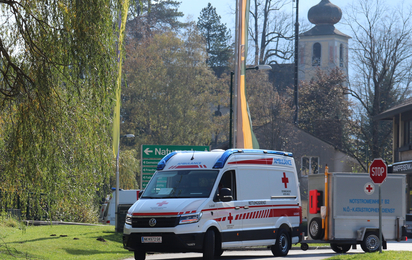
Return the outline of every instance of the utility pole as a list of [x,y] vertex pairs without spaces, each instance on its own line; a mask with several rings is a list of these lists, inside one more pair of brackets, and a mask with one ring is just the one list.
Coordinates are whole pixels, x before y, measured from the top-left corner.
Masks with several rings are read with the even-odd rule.
[[294,101],[295,107],[294,124],[298,125],[298,114],[299,110],[298,97],[298,46],[299,42],[298,38],[299,30],[298,13],[299,7],[299,0],[296,0],[296,13],[295,32],[295,41],[294,60]]

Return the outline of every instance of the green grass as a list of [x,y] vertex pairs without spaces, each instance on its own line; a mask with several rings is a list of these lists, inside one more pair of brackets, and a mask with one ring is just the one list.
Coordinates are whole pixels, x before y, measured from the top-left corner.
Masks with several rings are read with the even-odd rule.
[[[13,227],[2,225],[0,227],[0,259],[91,259],[95,260],[102,259],[124,259],[133,256],[133,253],[123,249],[122,242],[122,234],[114,231],[114,226],[90,226],[68,225],[36,226],[28,226],[26,227],[21,225]],[[104,241],[97,240],[101,237]]]
[[373,253],[353,254],[350,254],[350,250],[347,254],[340,254],[330,258],[326,258],[329,260],[350,260],[354,259],[359,260],[399,260],[412,259],[412,252],[410,251],[384,251],[381,253],[377,252]]
[[[123,259],[133,257],[133,253],[122,248],[122,234],[114,232],[114,226],[90,226],[68,225],[30,226],[25,226],[16,221],[8,221],[0,223],[0,259],[8,260],[11,259],[91,259],[95,260],[104,259]],[[391,259],[395,260],[412,259],[412,252],[408,251],[385,251],[381,254],[377,253],[353,254],[340,254],[327,259],[335,260],[337,259],[342,260],[361,259],[376,260]],[[311,243],[309,246],[318,246]],[[102,238],[104,242],[99,240],[97,238]],[[319,244],[323,246],[328,244]]]

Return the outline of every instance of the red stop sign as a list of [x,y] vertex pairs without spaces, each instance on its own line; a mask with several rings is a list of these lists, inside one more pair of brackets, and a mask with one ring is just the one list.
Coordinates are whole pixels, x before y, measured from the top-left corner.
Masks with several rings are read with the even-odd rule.
[[387,174],[387,166],[385,162],[382,159],[378,158],[379,159],[374,159],[369,168],[370,177],[375,184],[380,184],[384,182],[386,178]]

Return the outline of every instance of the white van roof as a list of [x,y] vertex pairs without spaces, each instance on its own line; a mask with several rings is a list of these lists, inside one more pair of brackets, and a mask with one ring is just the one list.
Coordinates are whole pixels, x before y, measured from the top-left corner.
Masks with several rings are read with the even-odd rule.
[[167,170],[178,169],[219,169],[223,168],[228,161],[229,157],[234,154],[251,155],[277,155],[281,158],[284,156],[290,159],[279,159],[277,164],[288,166],[291,161],[292,153],[280,151],[267,150],[251,149],[230,149],[225,151],[223,150],[214,150],[210,152],[196,151],[175,151],[165,156],[159,163],[156,170],[162,170],[169,169]]

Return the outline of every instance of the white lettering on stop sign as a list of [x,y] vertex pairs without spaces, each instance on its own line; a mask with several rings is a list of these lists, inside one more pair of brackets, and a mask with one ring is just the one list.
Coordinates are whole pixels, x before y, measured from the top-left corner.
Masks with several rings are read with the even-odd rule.
[[372,176],[383,176],[384,171],[385,171],[384,167],[372,167]]

